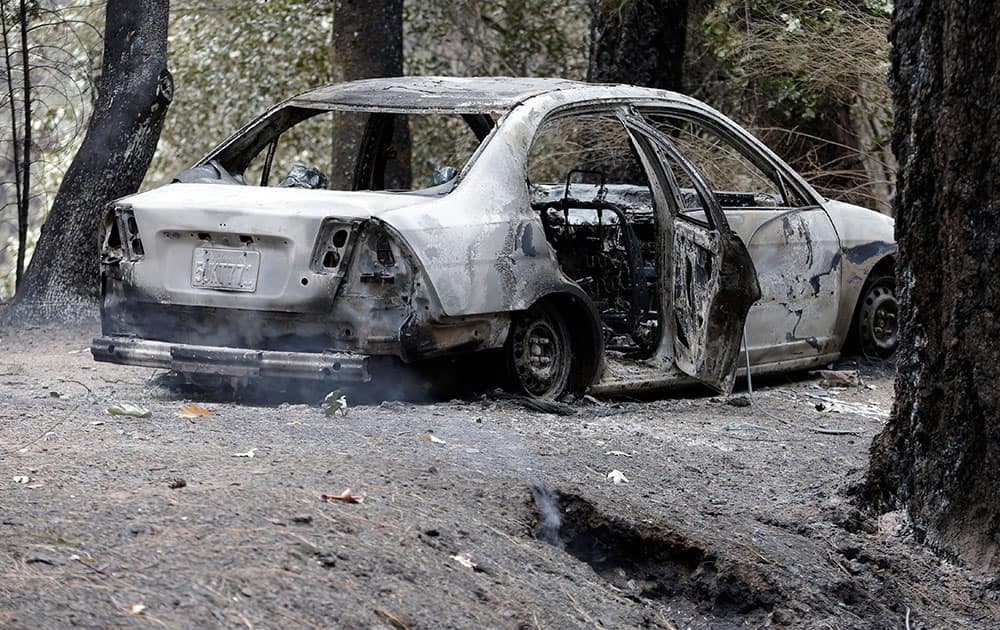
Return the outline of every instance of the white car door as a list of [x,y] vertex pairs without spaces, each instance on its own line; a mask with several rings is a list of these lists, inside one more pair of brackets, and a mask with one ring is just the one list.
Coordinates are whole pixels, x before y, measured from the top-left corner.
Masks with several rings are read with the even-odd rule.
[[[732,390],[747,312],[761,294],[754,267],[745,245],[731,229],[721,208],[711,194],[702,176],[669,139],[636,116],[628,116],[626,122],[638,145],[646,155],[650,178],[660,180],[672,218],[672,238],[663,244],[670,259],[671,288],[664,324],[672,333],[672,360],[680,371],[719,391],[728,392]],[[704,220],[684,214],[685,183],[702,202],[705,211]]]
[[[801,190],[785,167],[756,147],[728,121],[708,117],[699,112],[658,108],[643,111],[643,115],[653,127],[668,137],[701,172],[724,212],[731,228],[746,244],[758,274],[762,295],[748,315],[747,338],[751,362],[756,365],[814,357],[839,351],[838,340],[834,333],[840,312],[841,290],[841,262],[839,238],[828,215],[808,192]],[[684,212],[694,217],[704,217],[704,209],[696,197],[687,193]]]

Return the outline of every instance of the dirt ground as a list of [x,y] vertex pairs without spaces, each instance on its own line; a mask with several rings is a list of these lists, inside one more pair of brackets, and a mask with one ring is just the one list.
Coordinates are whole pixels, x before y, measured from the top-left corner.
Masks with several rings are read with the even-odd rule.
[[[225,393],[206,399],[168,386],[151,370],[93,363],[86,348],[97,329],[0,329],[0,627],[219,627],[562,628],[577,627],[752,628],[994,628],[1000,626],[1000,581],[972,574],[917,545],[901,515],[868,517],[851,506],[847,490],[860,480],[872,437],[881,428],[892,401],[892,366],[861,362],[862,385],[836,389],[807,374],[756,382],[756,406],[743,406],[746,397],[720,398],[698,391],[659,400],[579,401],[568,416],[535,411],[493,394],[429,402],[377,402],[377,393],[350,393],[348,415],[327,417],[318,404],[259,404]],[[105,409],[116,403],[134,403],[152,411],[149,418],[109,415]],[[177,416],[185,402],[201,403],[211,415],[189,419]],[[363,503],[322,499],[348,490]]]

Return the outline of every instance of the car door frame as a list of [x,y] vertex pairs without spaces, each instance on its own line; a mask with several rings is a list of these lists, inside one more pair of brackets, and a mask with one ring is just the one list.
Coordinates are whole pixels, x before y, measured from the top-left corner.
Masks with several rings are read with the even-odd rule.
[[[761,295],[756,273],[745,244],[730,228],[725,215],[700,172],[666,136],[654,128],[631,107],[622,120],[644,158],[650,181],[660,182],[652,192],[656,195],[657,187],[664,198],[661,202],[669,212],[672,238],[662,245],[670,248],[670,264],[661,264],[661,271],[668,267],[670,276],[661,284],[664,288],[661,294],[664,326],[657,358],[666,359],[664,353],[668,347],[674,365],[682,372],[718,391],[729,392],[733,388],[745,321],[750,308]],[[680,210],[683,206],[677,179],[666,158],[674,161],[691,180],[702,199],[708,221],[704,223],[685,216]],[[684,280],[678,279],[679,250],[684,248]]]
[[[794,360],[827,359],[839,349],[843,339],[838,326],[842,313],[842,244],[835,224],[820,199],[796,172],[771,152],[756,138],[724,117],[697,109],[646,102],[636,108],[641,116],[659,115],[681,119],[704,128],[722,140],[778,187],[786,205],[775,209],[774,214],[756,225],[744,239],[756,262],[765,264],[758,269],[762,288],[775,286],[775,273],[788,288],[779,295],[772,291],[766,294],[749,317],[747,348],[753,366]],[[757,238],[780,223],[787,230],[790,222],[807,231],[810,220],[822,220],[821,233],[793,235],[794,244],[808,249],[808,258],[815,268],[809,269],[792,264],[793,260],[781,248],[763,243]],[[813,251],[821,244],[829,240],[830,248],[823,251]],[[741,209],[737,208],[722,212],[740,215]],[[800,205],[789,205],[793,198],[792,193]]]

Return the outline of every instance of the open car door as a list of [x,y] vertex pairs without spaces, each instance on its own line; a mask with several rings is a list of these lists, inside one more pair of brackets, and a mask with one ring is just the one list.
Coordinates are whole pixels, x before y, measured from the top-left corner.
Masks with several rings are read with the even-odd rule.
[[750,307],[761,295],[756,272],[745,244],[730,229],[720,206],[702,176],[668,138],[649,125],[636,114],[625,118],[629,129],[648,153],[650,176],[659,178],[671,216],[672,240],[668,237],[662,255],[671,257],[672,291],[667,291],[671,303],[663,305],[663,325],[673,333],[672,360],[679,370],[718,391],[728,393],[733,387],[745,321]]

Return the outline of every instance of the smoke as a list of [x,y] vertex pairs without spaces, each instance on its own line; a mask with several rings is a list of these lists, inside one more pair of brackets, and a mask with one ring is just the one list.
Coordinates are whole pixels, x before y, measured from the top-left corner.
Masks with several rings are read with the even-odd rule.
[[532,485],[531,490],[538,513],[539,521],[535,531],[536,538],[563,550],[564,544],[559,535],[561,526],[561,516],[558,504],[558,493],[544,485]]
[[[416,405],[441,403],[448,399],[441,394],[459,395],[463,398],[444,405],[456,404],[468,410],[478,407],[485,413],[500,418],[516,417],[525,411],[519,403],[506,396],[498,398],[488,395],[474,396],[487,386],[493,363],[480,357],[478,361],[439,360],[411,367],[394,361],[378,361],[372,382],[365,384],[349,384],[298,379],[244,378],[170,372],[161,373],[151,380],[174,396],[210,402],[269,405],[290,404],[319,404],[332,389],[341,389],[351,407],[376,406],[385,401],[403,401]],[[532,533],[536,539],[562,550],[566,547],[561,537],[562,517],[559,504],[560,493],[546,484],[542,462],[532,451],[529,435],[519,434],[518,424],[470,422],[459,415],[435,413],[428,429],[448,440],[449,444],[469,447],[441,450],[441,456],[470,469],[503,471],[529,488],[534,503],[537,520]],[[450,376],[452,383],[441,383]]]

